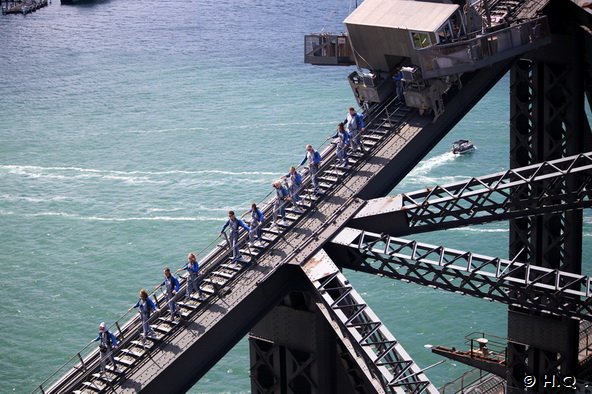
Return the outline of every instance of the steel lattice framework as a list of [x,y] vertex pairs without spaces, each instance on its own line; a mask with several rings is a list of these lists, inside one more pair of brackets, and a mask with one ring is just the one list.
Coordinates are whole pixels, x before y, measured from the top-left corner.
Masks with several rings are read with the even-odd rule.
[[[415,233],[423,229],[435,228],[442,229],[461,225],[479,223],[525,215],[534,215],[547,212],[562,211],[577,208],[589,207],[592,203],[592,151],[583,154],[576,155],[525,167],[517,168],[444,186],[438,186],[420,192],[402,194],[403,205],[402,209],[407,213],[409,224]],[[567,177],[580,177],[581,182],[578,189],[570,192],[564,189],[563,183]],[[512,195],[522,195],[524,189],[533,189],[538,192],[522,199],[513,199]]]
[[372,366],[386,391],[392,393],[405,393],[418,394],[424,392],[435,393],[436,391],[423,372],[417,365],[394,336],[388,330],[342,274],[338,271],[327,277],[314,283],[329,309],[343,331],[350,331],[350,337],[355,339],[357,353],[365,358],[367,364]]
[[[342,259],[336,261],[349,261],[341,267],[364,272],[371,273],[441,289],[522,307],[534,311],[545,311],[562,316],[592,320],[592,278],[586,276],[510,260],[467,252],[369,232],[347,228],[332,241],[334,245],[354,251],[358,258]],[[333,253],[340,252],[332,248]]]
[[[391,235],[404,235],[422,232],[440,230],[474,224],[559,212],[592,206],[592,152],[581,154],[478,177],[474,177],[466,181],[433,187],[399,195],[394,198],[382,198],[368,201],[367,207],[358,214],[350,226],[357,228],[380,232],[387,232]],[[566,182],[577,178],[579,188],[567,191],[564,186]],[[393,226],[390,219],[394,219],[404,224]]]

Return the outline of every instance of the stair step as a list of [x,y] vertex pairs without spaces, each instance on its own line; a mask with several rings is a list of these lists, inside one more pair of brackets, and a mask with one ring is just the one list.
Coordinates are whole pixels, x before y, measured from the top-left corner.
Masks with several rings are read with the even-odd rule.
[[[177,305],[184,308],[188,309],[193,310],[197,309],[198,306],[193,304],[189,302],[178,302]],[[192,296],[191,297],[192,299]]]
[[[206,299],[208,295],[204,293],[206,293],[202,288],[201,297],[202,295],[201,300],[197,293],[193,293],[190,297],[191,301],[196,302],[191,304],[192,305],[196,308],[198,307],[200,303],[205,302]],[[199,304],[194,304],[197,303]]]
[[338,166],[334,166],[334,168],[329,170],[326,170],[325,173],[331,175],[339,177],[345,174],[345,170],[344,172],[341,168],[341,171]]
[[260,254],[259,250],[258,250],[254,248],[249,248],[245,249],[242,249],[240,250],[241,254],[249,256],[257,256]]
[[131,366],[136,360],[132,359],[128,356],[117,356],[113,358],[117,361],[115,362],[117,362],[127,366]]
[[365,135],[361,138],[364,140],[365,144],[367,140],[379,141],[382,140],[383,136],[379,135],[367,134],[369,135]]
[[224,263],[219,266],[230,270],[237,271],[239,271],[243,268],[235,263]]
[[159,317],[157,320],[160,322],[167,324],[174,325],[178,325],[178,321],[176,320],[171,320],[170,317]]
[[167,334],[172,331],[172,327],[169,327],[162,324],[158,325],[155,325],[154,328],[155,330],[164,333],[162,334]]
[[142,356],[144,353],[144,351],[138,351],[131,349],[125,348],[120,350],[122,351],[121,352],[127,355],[138,358]]
[[103,382],[108,383],[112,383],[117,379],[115,378],[110,378],[107,373],[100,374],[102,373],[93,373],[92,376],[97,379]]
[[251,243],[250,248],[256,248],[258,250],[264,249],[268,246],[264,243],[258,242],[256,244],[252,244]]
[[104,385],[97,385],[96,382],[86,381],[85,381],[81,384],[84,386],[97,392],[101,392],[105,387]]
[[149,337],[148,339],[144,344],[142,340],[135,340],[131,341],[132,344],[141,348],[145,349],[149,349],[153,346],[154,346],[152,341],[151,341]]
[[225,285],[227,281],[222,281],[218,280],[218,281],[208,278],[206,278],[202,280],[204,283],[214,285],[219,287]]
[[282,233],[283,233],[283,229],[281,227],[279,228],[276,226],[271,226],[267,228],[262,229],[264,233],[270,233],[275,235],[276,236]]
[[367,129],[366,133],[364,135],[374,134],[377,135],[383,135],[387,134],[389,129],[393,126],[392,122],[388,121],[386,121],[386,122],[371,129]]
[[235,275],[233,274],[226,273],[222,271],[215,271],[211,274],[214,275],[219,276],[224,278],[229,279],[233,278]]
[[339,181],[339,178],[337,177],[331,176],[325,171],[324,175],[320,176],[319,179],[320,180],[325,181],[331,183],[335,183]]

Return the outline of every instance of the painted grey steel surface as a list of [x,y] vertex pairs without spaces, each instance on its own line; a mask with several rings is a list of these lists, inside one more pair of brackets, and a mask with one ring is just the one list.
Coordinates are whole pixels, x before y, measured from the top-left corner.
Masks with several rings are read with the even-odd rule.
[[[464,181],[446,185],[437,185],[409,193],[369,200],[361,211],[349,222],[348,226],[373,232],[398,236],[430,231],[435,231],[514,218],[590,207],[592,203],[592,152],[581,154],[519,168],[510,169],[504,172],[472,178]],[[564,181],[575,178],[581,181],[577,189],[569,192],[564,189]],[[526,198],[515,199],[511,197],[524,194],[524,190],[535,190]]]
[[[175,375],[179,387],[188,387],[199,379],[224,353],[219,350],[230,349],[255,322],[248,319],[239,319],[234,326],[228,327],[222,324],[225,314],[231,310],[238,316],[249,316],[256,313],[241,301],[261,283],[273,279],[275,270],[283,264],[302,264],[312,257],[354,216],[364,203],[364,199],[382,196],[388,193],[429,151],[495,83],[506,72],[509,62],[464,77],[462,91],[450,92],[451,104],[435,124],[429,118],[412,112],[406,117],[408,110],[397,116],[398,108],[392,108],[367,115],[369,135],[374,129],[384,137],[376,141],[366,140],[367,147],[372,147],[372,154],[362,158],[356,166],[340,177],[317,205],[287,230],[278,235],[270,246],[257,255],[258,264],[242,271],[229,281],[213,280],[221,289],[224,285],[232,292],[218,302],[218,296],[213,296],[217,306],[213,309],[202,307],[192,316],[188,326],[194,329],[189,331],[183,327],[172,329],[177,346],[175,352],[167,350],[166,344],[155,344],[147,353],[153,359],[158,359],[159,365],[145,362],[146,355],[137,360],[127,359],[130,363],[124,376],[109,383],[115,387],[125,386],[130,393],[150,387],[150,390],[168,389],[168,380],[166,370],[175,369],[177,359],[185,359],[185,353],[210,361],[201,368],[190,371],[180,368]],[[91,374],[97,370],[99,356],[95,353],[89,357],[87,371],[70,371],[60,385],[47,392],[59,392],[65,387],[69,387],[68,391],[85,390],[82,385],[90,379],[91,383],[100,380]],[[208,256],[216,268],[226,259],[228,252],[222,245]],[[139,330],[139,322],[135,320],[129,324],[132,330]],[[268,305],[261,304],[260,314],[268,310]],[[204,335],[211,330],[219,335]],[[327,164],[322,170],[328,173],[330,169]]]
[[373,366],[374,370],[378,371],[377,377],[388,392],[405,393],[416,393],[427,392],[433,394],[438,392],[429,380],[421,368],[417,365],[399,342],[381,322],[371,309],[343,275],[338,271],[314,283],[327,308],[327,314],[333,320],[337,322],[342,332],[346,332],[347,338],[353,338],[357,353],[365,359],[365,364]]
[[341,267],[408,281],[457,293],[470,295],[487,300],[494,300],[510,305],[520,306],[528,310],[544,311],[562,316],[592,320],[592,277],[539,266],[518,261],[502,259],[425,243],[347,228],[334,238],[332,244],[325,249],[335,261],[342,261]]

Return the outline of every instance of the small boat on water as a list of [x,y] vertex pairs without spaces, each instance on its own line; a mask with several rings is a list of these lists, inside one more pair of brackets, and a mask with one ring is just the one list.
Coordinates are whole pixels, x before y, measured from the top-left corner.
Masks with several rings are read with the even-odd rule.
[[469,140],[465,140],[461,139],[456,141],[452,144],[451,152],[454,154],[463,154],[473,152],[476,148],[473,143]]

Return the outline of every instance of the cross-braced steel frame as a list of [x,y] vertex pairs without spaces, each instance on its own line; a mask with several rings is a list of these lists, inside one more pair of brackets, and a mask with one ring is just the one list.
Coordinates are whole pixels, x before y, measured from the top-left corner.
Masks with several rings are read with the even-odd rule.
[[544,311],[566,317],[574,317],[592,320],[592,278],[586,276],[538,266],[522,262],[477,254],[374,233],[347,228],[332,243],[349,249],[350,258],[342,267],[415,283],[431,287],[522,307],[534,311]]
[[[534,52],[516,62],[512,68],[510,76],[510,168],[516,168],[573,155],[590,150],[591,139],[590,126],[584,112],[586,80],[591,68],[582,55],[586,50],[584,37],[590,38],[589,27],[582,29],[583,21],[577,21],[578,11],[571,2],[556,1],[550,3],[545,12],[552,18],[553,43],[543,50]],[[564,329],[564,347],[552,348],[546,344],[559,340],[545,329],[557,323],[552,318],[532,312],[531,317],[523,317],[520,308],[510,307],[508,317],[508,393],[525,390],[524,375],[535,376],[539,383],[546,376],[559,376],[572,373],[577,369],[577,335],[573,335],[575,323],[571,321],[562,322]],[[566,210],[561,212],[510,219],[509,255],[530,264],[580,274],[582,265],[582,210]],[[512,195],[512,202],[531,198],[540,194],[548,184],[544,182]],[[582,181],[578,176],[563,179],[558,186],[568,194],[580,189]],[[540,332],[539,337],[524,334],[524,325],[529,320],[536,321]],[[533,389],[542,392],[549,390],[538,383]]]
[[359,356],[363,357],[367,365],[372,367],[374,376],[380,381],[387,393],[411,393],[418,394],[424,392],[435,393],[436,389],[432,385],[423,372],[405,350],[394,336],[388,330],[341,273],[338,271],[315,283],[320,294],[335,320],[340,324],[341,330],[349,333],[348,337],[356,340],[354,345]]
[[[395,206],[395,213],[405,214],[405,226],[397,226],[392,232],[387,230],[392,235],[404,235],[429,231],[439,230],[514,218],[560,212],[592,206],[592,152],[581,154],[469,179],[469,180],[446,185],[440,185],[400,195],[390,203]],[[394,213],[388,211],[384,213],[378,209],[378,213],[373,215],[366,214],[373,206],[384,207],[389,205],[381,199],[368,201],[368,209],[361,212],[365,222],[360,227],[370,229],[375,225],[380,226],[388,221],[388,216]],[[564,184],[575,177],[578,181],[578,189],[566,190]],[[351,227],[356,227],[354,219]]]

